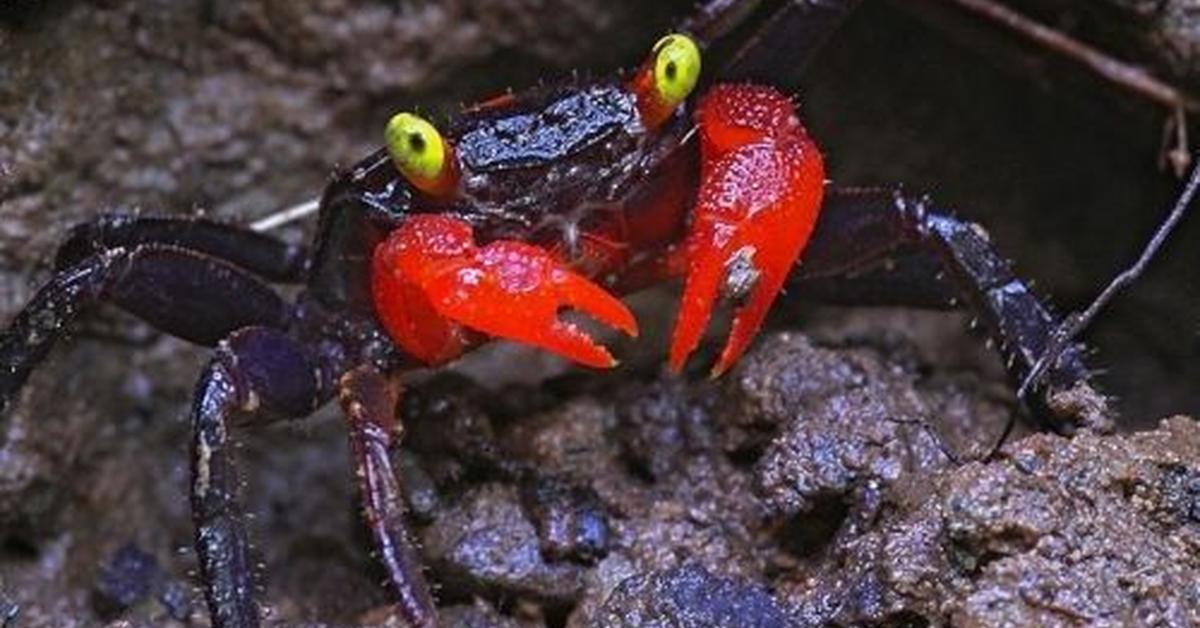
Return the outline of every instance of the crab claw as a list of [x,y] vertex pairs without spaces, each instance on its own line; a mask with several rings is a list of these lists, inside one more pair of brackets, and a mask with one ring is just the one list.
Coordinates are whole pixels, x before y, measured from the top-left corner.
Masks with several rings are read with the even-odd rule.
[[450,216],[419,215],[409,219],[377,248],[374,256],[373,285],[376,310],[390,336],[408,352],[430,365],[456,358],[469,344],[463,328],[540,347],[590,367],[604,368],[616,365],[612,355],[576,326],[559,318],[560,309],[571,308],[635,337],[638,331],[635,319],[622,302],[582,276],[572,271],[539,247],[518,241],[496,241],[480,248],[474,243],[469,224]]
[[800,125],[790,100],[771,88],[743,85],[722,85],[709,92],[696,113],[701,136],[702,164],[701,183],[686,246],[687,278],[670,350],[670,366],[678,372],[698,345],[718,301],[730,301],[735,307],[729,338],[711,373],[714,377],[724,372],[739,358],[754,337],[811,234],[822,202],[824,183],[823,161],[817,148]]

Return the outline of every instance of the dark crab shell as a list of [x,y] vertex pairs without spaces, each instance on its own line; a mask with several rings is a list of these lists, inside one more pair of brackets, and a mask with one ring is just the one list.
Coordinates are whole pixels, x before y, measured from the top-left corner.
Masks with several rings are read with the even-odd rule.
[[462,172],[460,194],[450,201],[429,197],[410,185],[394,167],[383,148],[337,176],[322,198],[321,232],[325,236],[318,246],[312,272],[320,279],[313,284],[315,295],[323,302],[371,307],[369,298],[363,290],[370,253],[383,236],[414,213],[451,213],[473,225],[478,242],[509,238],[540,242],[570,237],[580,226],[611,218],[638,184],[651,175],[679,145],[689,126],[687,112],[682,110],[660,128],[650,131],[641,122],[634,95],[622,84],[613,80],[592,82],[577,81],[516,95],[464,111],[445,125],[445,137],[454,148]]

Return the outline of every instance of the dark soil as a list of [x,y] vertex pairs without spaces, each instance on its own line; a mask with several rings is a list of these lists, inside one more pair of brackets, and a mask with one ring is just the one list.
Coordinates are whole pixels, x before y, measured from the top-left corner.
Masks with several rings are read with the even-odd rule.
[[[977,462],[1016,407],[1000,366],[960,314],[788,305],[735,371],[720,380],[662,375],[663,335],[673,310],[670,290],[635,298],[644,334],[638,346],[616,345],[625,366],[611,374],[580,373],[519,347],[490,346],[449,373],[413,380],[404,408],[411,437],[395,461],[403,469],[416,529],[449,626],[1200,625],[1200,422],[1200,358],[1196,220],[1189,221],[1148,277],[1089,332],[1101,387],[1118,398],[1117,434],[1065,437],[1021,432],[994,462]],[[0,2],[0,320],[7,320],[47,276],[53,248],[68,226],[105,210],[204,213],[242,224],[317,194],[331,170],[373,149],[387,113],[404,106],[436,111],[578,68],[598,72],[632,62],[690,3],[535,0],[351,3],[335,0],[35,2]],[[802,85],[805,116],[829,156],[834,180],[864,184],[901,182],[987,226],[995,242],[1062,307],[1077,306],[1134,255],[1160,217],[1177,183],[1155,167],[1164,112],[1025,47],[949,13],[875,2],[860,10],[825,50]],[[105,308],[89,319],[37,374],[0,429],[0,623],[14,604],[22,627],[208,625],[197,585],[187,500],[186,405],[204,353]],[[309,420],[245,433],[240,453],[265,603],[276,625],[396,625],[358,517],[341,418],[330,408]],[[1195,28],[1181,2],[1061,1],[1037,5],[1039,19],[1076,32],[1197,92]],[[535,470],[518,479],[491,471],[498,455]],[[309,235],[304,223],[283,230],[297,241]]]

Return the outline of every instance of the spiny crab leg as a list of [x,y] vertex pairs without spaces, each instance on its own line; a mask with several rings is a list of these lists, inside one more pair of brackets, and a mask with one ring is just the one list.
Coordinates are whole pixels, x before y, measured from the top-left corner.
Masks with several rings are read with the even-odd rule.
[[559,318],[561,309],[572,308],[634,337],[638,333],[635,318],[622,302],[536,246],[518,241],[496,241],[481,247],[474,242],[470,225],[456,218],[442,215],[414,215],[375,250],[372,282],[378,314],[390,334],[409,354],[431,365],[455,358],[472,342],[463,328],[536,346],[588,366],[606,368],[617,364],[611,354],[576,326]]
[[756,333],[813,230],[824,193],[824,168],[820,152],[799,123],[792,101],[772,88],[747,85],[719,85],[708,93],[697,109],[696,118],[701,137],[701,181],[685,252],[687,259],[687,278],[670,350],[670,366],[678,372],[698,345],[716,304],[723,299],[736,304],[729,338],[711,373],[714,377],[724,372],[740,357]]

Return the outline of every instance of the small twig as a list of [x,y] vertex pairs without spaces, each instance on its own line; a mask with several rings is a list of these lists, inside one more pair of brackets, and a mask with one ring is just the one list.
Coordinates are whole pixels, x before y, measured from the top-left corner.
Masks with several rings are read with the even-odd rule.
[[1074,313],[1067,317],[1052,333],[1045,349],[1018,390],[1018,398],[1024,399],[1030,390],[1037,385],[1050,365],[1055,364],[1066,346],[1096,317],[1101,309],[1121,290],[1128,286],[1140,276],[1185,213],[1200,186],[1200,161],[1193,168],[1189,179],[1170,213],[1146,246],[1137,262],[1113,279],[1095,300],[1081,313]]
[[258,220],[248,225],[251,230],[262,232],[272,230],[294,221],[304,218],[314,213],[319,209],[320,203],[319,199],[314,198],[272,214]]
[[1188,97],[1176,88],[1158,79],[1141,67],[1116,59],[1099,50],[1058,31],[1030,19],[992,0],[951,0],[961,7],[1013,31],[1050,50],[1083,65],[1106,80],[1145,97],[1167,108],[1173,112],[1185,110],[1200,111],[1200,102]]

